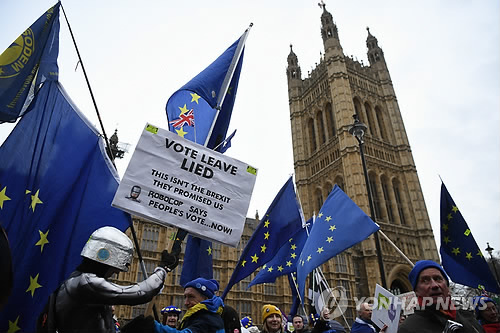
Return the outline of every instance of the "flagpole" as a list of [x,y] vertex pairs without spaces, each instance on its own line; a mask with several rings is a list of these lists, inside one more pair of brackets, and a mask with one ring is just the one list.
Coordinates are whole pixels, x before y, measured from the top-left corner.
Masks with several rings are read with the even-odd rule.
[[218,95],[217,103],[215,109],[216,109],[216,113],[207,136],[204,146],[207,146],[211,136],[214,127],[221,109],[231,81],[237,65],[241,56],[250,28],[254,25],[251,22],[249,26],[240,38],[238,45],[232,60],[225,77]]
[[414,267],[414,263],[396,246],[396,244],[391,241],[385,233],[381,230],[379,230],[379,232],[386,240],[392,246],[393,246],[398,253],[413,267]]
[[83,73],[90,93],[97,115],[103,134],[107,149],[112,163],[116,170],[116,166],[114,162],[113,153],[112,153],[108,138],[105,131],[103,124],[96,102],[86,71],[83,62],[74,36],[66,14],[63,6],[61,1],[58,1],[61,3],[61,7],[72,38],[79,61],[82,67]]
[[[91,96],[98,118],[109,155],[111,161],[116,170],[116,165],[115,165],[112,151],[103,124],[97,105],[83,62],[73,33],[68,19],[61,1],[60,1],[63,13],[77,53],[79,61],[82,67],[83,73]],[[148,276],[140,249],[139,243],[137,237],[131,216],[129,218],[129,226],[137,253],[142,273],[143,273],[144,280],[148,278]],[[155,305],[153,302],[153,313],[155,320],[160,321],[158,313]]]
[[298,286],[295,279],[293,275],[293,273],[289,273],[291,277],[295,288],[297,292],[297,297],[298,297],[302,307],[303,313],[307,315],[305,307],[300,296],[300,292],[299,291]]
[[[319,272],[322,278],[325,282],[327,286],[328,290],[332,291],[331,290],[331,289],[326,278],[323,273],[321,267],[319,267]],[[349,330],[351,330],[351,328],[344,314],[344,311],[341,311],[342,316],[345,322],[348,327]],[[331,293],[334,299],[336,306],[339,307],[339,303],[338,303],[337,299],[333,293]],[[323,300],[324,304],[326,303]]]

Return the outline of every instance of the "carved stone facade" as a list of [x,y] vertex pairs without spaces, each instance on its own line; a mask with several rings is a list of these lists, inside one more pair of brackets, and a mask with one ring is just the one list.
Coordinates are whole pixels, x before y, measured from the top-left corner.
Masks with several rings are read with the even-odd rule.
[[[368,31],[367,44],[369,65],[364,65],[343,54],[337,27],[324,5],[320,23],[325,53],[318,65],[303,80],[298,59],[291,46],[287,69],[288,88],[296,185],[306,219],[317,213],[334,185],[338,185],[370,216],[370,210],[358,142],[348,131],[353,122],[353,114],[357,114],[362,122],[368,126],[364,139],[365,156],[374,202],[375,218],[381,229],[413,262],[422,259],[439,260],[437,249],[411,150],[383,51],[378,45],[378,40]],[[323,265],[323,271],[331,286],[346,286],[353,297],[373,296],[375,284],[381,282],[374,237],[364,241]],[[395,294],[412,290],[406,276],[412,268],[384,238],[380,236],[387,285]]]

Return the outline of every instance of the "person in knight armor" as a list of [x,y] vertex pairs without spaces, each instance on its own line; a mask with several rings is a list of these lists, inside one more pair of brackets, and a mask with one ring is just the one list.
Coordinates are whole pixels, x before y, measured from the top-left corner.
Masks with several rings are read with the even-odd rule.
[[115,228],[107,226],[100,228],[93,232],[81,253],[82,262],[66,281],[56,290],[55,298],[55,328],[58,333],[108,333],[115,332],[115,327],[113,321],[112,305],[136,305],[149,302],[162,288],[167,272],[168,251],[163,251],[160,264],[149,277],[140,283],[124,286],[113,283],[107,280],[115,273],[128,271],[133,255],[133,244],[127,235]]

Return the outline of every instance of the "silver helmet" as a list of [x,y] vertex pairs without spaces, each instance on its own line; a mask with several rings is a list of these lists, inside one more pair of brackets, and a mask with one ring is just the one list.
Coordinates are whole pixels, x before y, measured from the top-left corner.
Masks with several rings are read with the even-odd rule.
[[102,227],[93,232],[83,249],[81,253],[81,256],[116,268],[122,271],[127,272],[133,256],[133,244],[127,235],[116,228],[107,226],[106,227]]

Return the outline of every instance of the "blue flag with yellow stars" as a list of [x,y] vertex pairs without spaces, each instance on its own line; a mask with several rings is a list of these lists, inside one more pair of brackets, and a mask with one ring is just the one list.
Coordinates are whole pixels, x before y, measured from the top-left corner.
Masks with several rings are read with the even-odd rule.
[[454,282],[475,288],[484,289],[490,292],[496,293],[500,293],[500,289],[470,230],[461,213],[443,183],[442,182],[441,188],[440,217],[441,225],[441,241],[440,252],[443,266],[446,272]]
[[129,215],[111,206],[111,202],[118,187],[118,176],[106,154],[104,143],[98,132],[69,101],[58,81],[47,81],[38,93],[32,110],[24,115],[0,148],[0,222],[6,229],[11,248],[14,274],[14,287],[7,304],[0,313],[0,332],[35,332],[36,319],[46,303],[49,296],[60,284],[81,262],[81,251],[92,232],[103,226],[113,226],[125,231],[129,224]]
[[[40,83],[47,79],[57,80],[58,73],[57,60],[59,48],[58,38],[59,34],[59,12],[60,4],[59,2],[46,12],[15,40],[0,56],[0,122],[13,122],[26,111],[26,107],[31,101],[36,88],[36,93]],[[31,86],[36,77],[36,85]]]
[[310,234],[302,251],[299,260],[297,268],[297,281],[300,293],[301,299],[304,300],[304,290],[306,277],[311,271],[339,253],[366,239],[373,233],[380,229],[336,184],[321,208],[319,213],[312,227]]
[[187,241],[180,279],[181,286],[183,286],[187,283],[199,277],[209,279],[213,278],[212,242],[189,235]]
[[289,239],[302,228],[302,219],[299,204],[297,200],[292,177],[291,176],[280,190],[260,222],[242,253],[222,296],[223,299],[230,290],[232,286],[248,276],[258,268],[270,261],[284,244],[289,242]]
[[[189,140],[200,144],[212,149],[224,140],[226,136],[235,100],[243,59],[244,42],[247,31],[210,65],[171,96],[167,102],[166,109],[169,126],[169,130]],[[225,94],[218,116],[216,109],[220,94]],[[226,92],[224,91],[224,80],[231,79]]]
[[301,251],[306,241],[308,233],[306,228],[302,228],[291,237],[279,250],[269,263],[263,265],[260,271],[250,283],[248,288],[254,285],[265,283],[274,283],[277,277],[295,272]]

